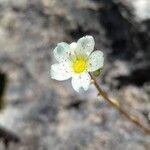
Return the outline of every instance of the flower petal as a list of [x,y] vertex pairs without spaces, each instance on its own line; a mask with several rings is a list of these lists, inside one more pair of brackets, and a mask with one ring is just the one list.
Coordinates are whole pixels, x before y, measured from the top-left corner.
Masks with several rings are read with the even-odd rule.
[[70,49],[76,50],[74,49],[76,49],[77,43],[76,42],[72,42],[70,45]]
[[68,54],[69,56],[67,57],[71,58],[74,57],[75,53],[75,51],[77,44],[76,42],[72,42],[69,46],[70,46],[70,49]]
[[72,74],[71,67],[69,63],[70,62],[66,62],[66,63],[53,64],[51,67],[50,73],[51,77],[52,78],[56,80],[57,80],[61,81],[66,80],[70,78]]
[[72,85],[75,91],[80,92],[81,88],[82,89],[86,90],[84,91],[88,90],[91,80],[91,78],[89,74],[87,73],[83,73],[85,74],[76,75],[72,77]]
[[103,66],[104,62],[103,52],[101,51],[97,51],[99,50],[95,51],[89,56],[89,66],[88,71],[92,72],[97,70]]
[[68,55],[70,48],[69,44],[68,44],[64,42],[60,42],[62,43],[58,43],[56,48],[55,48],[53,52],[54,54],[55,59],[59,62],[66,61],[67,60],[69,55]]
[[92,51],[94,50],[95,42],[93,37],[91,36],[87,36],[80,38],[77,42],[77,50],[76,48],[77,53],[84,53],[89,56]]

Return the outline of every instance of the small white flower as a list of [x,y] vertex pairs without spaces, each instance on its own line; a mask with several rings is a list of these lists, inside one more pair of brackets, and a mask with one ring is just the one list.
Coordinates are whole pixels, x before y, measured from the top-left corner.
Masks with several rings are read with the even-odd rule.
[[75,91],[76,90],[78,93],[82,87],[85,91],[86,90],[88,89],[90,84],[91,78],[88,72],[92,72],[97,70],[103,66],[104,61],[103,52],[97,50],[93,52],[95,43],[94,40],[95,39],[91,36],[86,36],[81,38],[76,42],[71,43],[70,45],[64,42],[58,43],[57,47],[54,50],[54,56],[58,63],[51,66],[51,72],[50,70],[51,76],[52,78],[61,81],[66,80],[72,77],[72,85]]

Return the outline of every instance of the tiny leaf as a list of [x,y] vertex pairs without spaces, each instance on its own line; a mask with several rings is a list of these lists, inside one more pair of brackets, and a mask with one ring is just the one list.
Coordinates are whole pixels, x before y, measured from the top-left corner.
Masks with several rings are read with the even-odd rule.
[[98,76],[101,74],[102,70],[102,68],[99,69],[93,72],[93,75],[97,77]]

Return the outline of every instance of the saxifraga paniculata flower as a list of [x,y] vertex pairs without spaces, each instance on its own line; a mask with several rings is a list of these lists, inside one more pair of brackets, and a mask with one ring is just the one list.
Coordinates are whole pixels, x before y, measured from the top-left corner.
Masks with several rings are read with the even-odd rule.
[[89,72],[93,72],[103,67],[104,61],[103,52],[99,50],[96,50],[94,51],[95,42],[93,37],[91,36],[85,36],[81,38],[76,42],[74,42],[70,44],[68,44],[64,42],[58,43],[56,47],[53,52],[54,54],[54,56],[58,63],[52,65],[50,70],[51,78],[57,80],[61,81],[66,80],[70,78],[72,78],[72,85],[75,91],[79,92],[81,89],[88,90],[89,86],[90,86],[91,78],[89,74]]

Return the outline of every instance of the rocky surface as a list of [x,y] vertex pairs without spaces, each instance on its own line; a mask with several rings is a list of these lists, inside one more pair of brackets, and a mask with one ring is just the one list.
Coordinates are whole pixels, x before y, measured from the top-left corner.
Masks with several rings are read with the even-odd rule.
[[[70,81],[60,82],[51,80],[49,74],[50,65],[54,62],[52,52],[57,42],[64,41],[71,42],[85,35],[89,34],[94,36],[96,41],[96,49],[102,50],[105,55],[105,66],[99,82],[106,91],[112,96],[119,99],[122,103],[127,105],[129,109],[140,116],[143,123],[150,122],[150,80],[149,76],[150,72],[150,54],[149,50],[150,46],[150,21],[148,16],[141,20],[137,19],[138,14],[134,14],[133,8],[130,5],[128,1],[102,0],[36,0],[30,1],[26,0],[0,0],[0,85],[4,85],[3,77],[7,77],[7,86],[3,98],[6,106],[0,111],[0,125],[13,132],[19,136],[21,140],[20,144],[12,143],[8,146],[12,150],[100,150],[118,150],[122,149],[127,150],[150,150],[150,136],[146,135],[138,128],[127,120],[115,110],[108,105],[101,97],[99,102],[93,85],[88,92],[80,94],[75,93],[71,87]],[[4,149],[3,143],[0,143],[0,150]],[[145,119],[141,116],[144,115]]]

